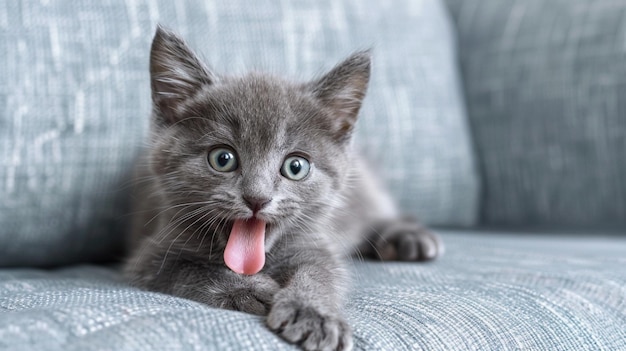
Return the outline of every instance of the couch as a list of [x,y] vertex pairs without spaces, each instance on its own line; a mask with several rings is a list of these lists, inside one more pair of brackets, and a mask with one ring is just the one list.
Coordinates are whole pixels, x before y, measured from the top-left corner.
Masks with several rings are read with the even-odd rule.
[[360,117],[356,145],[370,158],[407,214],[419,217],[441,235],[447,247],[444,257],[426,264],[350,260],[354,282],[345,307],[357,350],[626,350],[626,48],[626,4],[616,0],[503,1],[499,0],[291,1],[95,1],[25,1],[0,3],[0,350],[296,350],[266,329],[262,317],[218,309],[176,297],[138,290],[122,280],[119,270],[129,213],[130,168],[147,132],[150,105],[147,63],[150,42],[157,22],[176,30],[219,71],[236,74],[253,68],[307,80],[355,50],[373,47],[374,64],[371,86]]

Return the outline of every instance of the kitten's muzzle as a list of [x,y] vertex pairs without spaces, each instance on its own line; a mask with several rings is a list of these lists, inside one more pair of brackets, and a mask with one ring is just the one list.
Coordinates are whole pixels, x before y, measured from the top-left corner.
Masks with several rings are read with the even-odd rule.
[[256,214],[269,204],[272,200],[271,198],[259,197],[243,196],[243,199],[246,205],[249,209],[253,211],[253,214]]

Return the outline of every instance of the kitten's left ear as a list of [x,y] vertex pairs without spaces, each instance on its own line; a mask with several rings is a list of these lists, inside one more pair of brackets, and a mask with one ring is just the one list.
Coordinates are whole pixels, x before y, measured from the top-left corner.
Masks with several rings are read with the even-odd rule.
[[319,80],[313,82],[312,89],[315,96],[321,101],[324,106],[328,108],[333,116],[333,131],[339,140],[347,140],[350,136],[357,119],[359,111],[366,93],[370,75],[371,58],[370,50],[355,53],[336,66]]

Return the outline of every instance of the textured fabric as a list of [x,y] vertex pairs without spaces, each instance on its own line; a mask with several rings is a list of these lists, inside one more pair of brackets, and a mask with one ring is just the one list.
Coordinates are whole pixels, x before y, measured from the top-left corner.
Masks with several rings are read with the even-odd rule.
[[443,5],[437,0],[398,1],[393,5],[361,0],[280,2],[272,1],[52,1],[0,1],[0,131],[0,266],[27,264],[35,265],[54,264],[105,257],[120,243],[128,185],[127,170],[147,129],[150,101],[147,63],[151,40],[157,21],[178,31],[220,72],[237,73],[256,68],[305,80],[323,71],[356,50],[373,46],[375,58],[371,92],[364,105],[359,139],[381,173],[388,175],[393,191],[407,211],[433,224],[473,225],[477,214],[477,183],[453,59],[454,52],[448,17]]
[[458,28],[459,46],[468,110],[484,182],[484,202],[481,219],[487,224],[509,225],[600,226],[626,227],[626,86],[626,3],[622,0],[551,0],[504,1],[498,0],[448,0]]
[[[450,232],[443,235],[448,245],[446,255],[432,264],[355,262],[355,282],[347,307],[347,315],[354,330],[355,350],[626,350],[626,302],[625,239],[527,236]],[[296,350],[265,329],[262,318],[241,313],[215,309],[185,300],[159,294],[139,291],[125,286],[113,270],[94,266],[85,266],[52,271],[21,269],[0,269],[0,350]]]

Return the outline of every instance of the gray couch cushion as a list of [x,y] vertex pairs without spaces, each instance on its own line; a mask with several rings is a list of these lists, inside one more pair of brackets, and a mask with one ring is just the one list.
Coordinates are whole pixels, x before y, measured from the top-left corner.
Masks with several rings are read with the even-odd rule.
[[609,226],[626,227],[626,87],[625,43],[626,1],[538,0],[516,1],[486,0],[448,0],[458,28],[460,54],[469,114],[484,180],[484,204],[482,213],[485,224],[572,226]]
[[329,68],[352,51],[374,46],[374,73],[370,94],[363,109],[359,138],[381,172],[388,175],[394,193],[409,212],[433,224],[472,225],[477,215],[477,183],[455,68],[452,36],[446,11],[438,0],[399,1],[392,7],[376,1],[302,1],[297,3],[269,1],[166,1],[104,2],[103,1],[8,2],[0,5],[0,39],[0,145],[0,265],[44,265],[105,258],[119,245],[128,183],[125,176],[138,146],[146,133],[150,103],[147,65],[149,46],[157,21],[178,30],[218,71],[236,73],[255,68],[304,79]]
[[[431,264],[354,262],[355,282],[345,311],[354,329],[355,350],[626,350],[626,273],[623,269],[626,239],[584,238],[447,232],[442,235],[448,244],[446,256]],[[124,285],[114,270],[91,265],[52,271],[21,269],[3,269],[0,274],[0,350],[296,350],[265,329],[262,318],[241,313],[210,308],[194,302],[154,293],[140,291]]]

